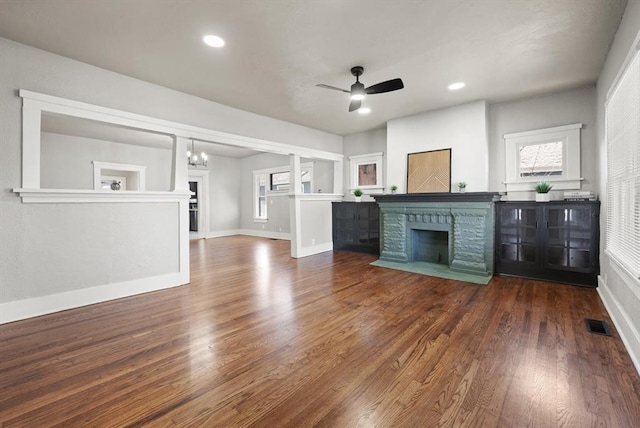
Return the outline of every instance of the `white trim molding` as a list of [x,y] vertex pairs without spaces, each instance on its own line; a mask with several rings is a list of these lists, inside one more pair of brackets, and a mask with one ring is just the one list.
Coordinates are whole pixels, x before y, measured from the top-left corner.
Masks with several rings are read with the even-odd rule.
[[188,169],[188,179],[194,178],[201,179],[199,181],[202,185],[197,201],[198,205],[198,225],[199,227],[198,236],[202,238],[209,236],[210,215],[209,170]]
[[208,239],[213,239],[217,238],[231,236],[240,235],[242,234],[240,229],[230,229],[232,230],[214,231],[210,231],[205,238]]
[[[349,156],[350,166],[350,190],[360,189],[365,194],[380,193],[384,190],[383,171],[383,166],[382,162],[383,158],[383,152],[373,153]],[[376,185],[361,185],[359,182],[359,167],[363,165],[369,165],[371,164],[375,165],[376,171]]]
[[240,229],[237,234],[241,235],[259,237],[272,239],[287,240],[291,240],[291,237],[289,233],[277,232],[268,231],[264,230]]
[[326,243],[318,244],[313,246],[305,247],[301,248],[298,253],[297,258],[301,258],[310,256],[325,252],[332,251],[333,249],[333,242],[328,242]]
[[[534,191],[533,187],[536,182],[543,180],[552,184],[555,190],[563,190],[580,189],[583,178],[580,177],[580,131],[584,124],[581,123],[572,124],[548,128],[504,134],[505,148],[505,163],[506,179],[504,183],[508,192],[519,191]],[[562,141],[562,175],[538,176],[521,177],[519,172],[520,158],[520,148],[527,146]]]
[[[613,322],[639,375],[640,373],[640,333],[634,324],[634,319],[624,309],[615,296],[610,290],[602,276],[598,276],[598,286],[597,290],[600,298]],[[620,277],[624,282],[624,275]]]
[[90,190],[74,189],[31,189],[15,188],[11,190],[21,197],[23,203],[98,203],[111,202],[115,203],[128,202],[177,202],[188,201],[190,195],[188,191],[172,192],[140,192],[136,191],[118,192],[107,192]]
[[[207,142],[212,142],[246,148],[258,151],[289,155],[293,153],[301,157],[337,161],[343,161],[343,154],[330,152],[261,139],[237,135],[189,125],[95,105],[20,89],[19,96],[23,98],[23,111],[27,110],[33,114],[31,125],[35,125],[28,128],[30,132],[39,134],[32,137],[39,139],[41,111],[43,111],[130,127],[137,129],[157,132],[162,134],[180,136],[187,139],[191,138]],[[181,152],[183,159],[186,152],[186,148]],[[33,186],[23,183],[24,188]]]
[[163,275],[81,289],[45,296],[14,301],[0,304],[0,324],[2,324],[84,306],[158,290],[174,287],[186,284],[189,280],[181,272]]

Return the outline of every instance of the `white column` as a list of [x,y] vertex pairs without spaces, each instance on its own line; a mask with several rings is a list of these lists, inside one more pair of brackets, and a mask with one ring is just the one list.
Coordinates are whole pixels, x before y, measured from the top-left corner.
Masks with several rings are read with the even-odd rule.
[[22,123],[22,188],[29,189],[40,189],[41,185],[40,180],[41,144],[41,109],[32,106],[24,99],[22,113],[23,118]]
[[300,155],[290,155],[290,185],[289,194],[290,216],[290,236],[291,256],[297,259],[302,249],[301,235],[300,201],[298,195],[302,194],[301,183],[301,178]]
[[188,145],[188,139],[184,137],[174,136],[173,152],[172,157],[172,166],[171,191],[188,191],[189,187],[188,184],[188,171],[186,154]]
[[334,161],[333,166],[333,194],[343,194],[343,182],[344,172],[343,170],[344,166],[344,162],[342,160]]
[[[171,185],[171,191],[183,193],[189,192],[188,179],[188,171],[186,154],[188,145],[188,139],[180,136],[173,136],[174,140],[172,158]],[[185,283],[190,282],[189,249],[189,201],[187,196],[179,201],[179,245],[180,263],[181,283]]]

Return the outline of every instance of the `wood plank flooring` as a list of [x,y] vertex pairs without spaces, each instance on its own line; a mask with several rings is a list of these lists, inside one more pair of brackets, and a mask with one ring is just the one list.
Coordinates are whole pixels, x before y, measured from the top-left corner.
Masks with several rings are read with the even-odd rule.
[[[191,242],[191,285],[100,304],[0,326],[0,420],[5,427],[167,427],[241,427],[345,427],[349,426],[416,427],[457,426],[490,427],[639,427],[640,415],[640,379],[594,289],[496,276],[486,287],[370,266],[373,256],[336,252],[296,260],[289,257],[289,242],[247,237],[231,237]],[[584,318],[604,319],[613,330],[613,338],[587,333]]]

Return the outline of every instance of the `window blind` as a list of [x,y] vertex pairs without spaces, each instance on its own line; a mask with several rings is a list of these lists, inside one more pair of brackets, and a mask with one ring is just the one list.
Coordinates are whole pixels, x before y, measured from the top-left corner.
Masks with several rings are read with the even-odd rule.
[[640,278],[640,52],[636,52],[633,58],[612,91],[605,107],[607,158],[607,226],[606,247],[608,254],[630,271],[634,277]]

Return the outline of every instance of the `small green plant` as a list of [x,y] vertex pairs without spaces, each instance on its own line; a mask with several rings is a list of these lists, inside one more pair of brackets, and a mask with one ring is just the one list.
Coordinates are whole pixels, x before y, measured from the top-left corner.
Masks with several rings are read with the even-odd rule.
[[466,188],[467,185],[466,182],[462,181],[458,183],[458,187],[462,189]]
[[551,190],[553,186],[547,182],[543,181],[536,183],[534,188],[537,193],[547,193]]
[[362,190],[358,189],[355,189],[353,193],[355,197],[361,197],[363,193]]
[[397,191],[398,187],[397,185],[392,185],[390,189],[391,189],[392,193],[393,192]]

